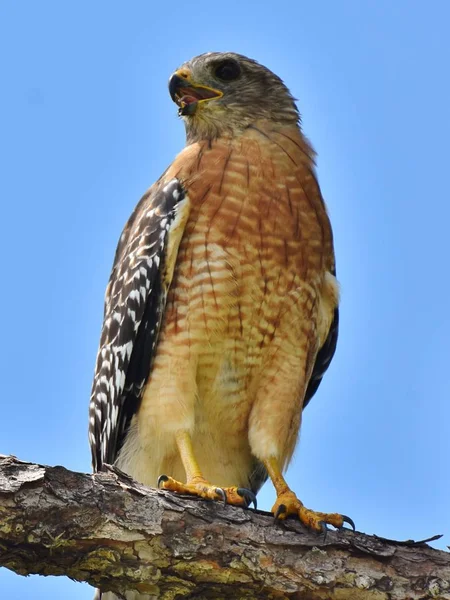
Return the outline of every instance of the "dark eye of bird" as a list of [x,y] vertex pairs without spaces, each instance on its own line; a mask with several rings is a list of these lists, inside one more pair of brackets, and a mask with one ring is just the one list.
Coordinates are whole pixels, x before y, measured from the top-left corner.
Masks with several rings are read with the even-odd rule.
[[241,72],[240,65],[236,61],[232,60],[225,60],[217,65],[214,72],[215,76],[222,80],[227,81],[234,80],[238,78]]

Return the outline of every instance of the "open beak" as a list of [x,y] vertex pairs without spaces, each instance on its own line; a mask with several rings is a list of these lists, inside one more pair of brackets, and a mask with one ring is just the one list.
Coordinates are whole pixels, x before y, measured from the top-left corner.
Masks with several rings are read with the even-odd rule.
[[217,99],[223,96],[223,92],[209,87],[196,84],[192,82],[189,75],[184,71],[176,71],[171,77],[169,81],[169,92],[172,99],[179,107],[178,115],[190,115],[194,114],[199,104],[213,99]]

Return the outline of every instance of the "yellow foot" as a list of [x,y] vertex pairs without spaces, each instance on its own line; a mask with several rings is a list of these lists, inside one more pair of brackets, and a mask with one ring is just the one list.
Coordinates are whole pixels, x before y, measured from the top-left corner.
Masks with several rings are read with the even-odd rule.
[[272,509],[275,520],[282,520],[291,515],[296,515],[305,526],[318,532],[323,532],[326,536],[327,523],[339,529],[343,527],[344,523],[348,523],[355,531],[355,526],[353,520],[346,516],[336,513],[328,513],[316,512],[306,508],[303,504],[292,491],[287,491],[278,495],[277,499]]
[[223,501],[225,505],[228,504],[247,508],[253,503],[256,510],[257,504],[255,493],[245,488],[231,487],[217,487],[212,485],[207,481],[200,477],[195,477],[186,484],[179,482],[172,478],[162,474],[158,479],[158,487],[177,493],[193,495],[206,499]]

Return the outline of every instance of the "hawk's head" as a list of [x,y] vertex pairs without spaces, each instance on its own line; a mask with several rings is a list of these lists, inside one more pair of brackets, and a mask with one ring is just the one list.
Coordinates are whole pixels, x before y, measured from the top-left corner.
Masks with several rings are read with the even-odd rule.
[[169,90],[172,98],[179,107],[179,114],[184,117],[188,140],[192,141],[207,138],[213,138],[223,134],[236,132],[261,119],[268,119],[281,123],[298,123],[299,113],[292,96],[282,80],[268,69],[253,60],[238,54],[227,52],[225,53],[209,53],[198,56],[183,64],[171,77],[169,83]]

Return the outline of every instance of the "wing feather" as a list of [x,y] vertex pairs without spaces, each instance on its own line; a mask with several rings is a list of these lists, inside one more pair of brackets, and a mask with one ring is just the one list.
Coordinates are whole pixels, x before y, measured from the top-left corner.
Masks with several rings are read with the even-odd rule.
[[[113,267],[106,293],[104,319],[91,396],[89,430],[93,467],[95,471],[101,470],[103,463],[114,464],[133,416],[137,410],[145,384],[149,376],[155,352],[176,256],[189,212],[189,201],[178,179],[173,179],[167,184],[158,183],[142,198],[126,225],[117,248]],[[171,265],[168,265],[168,252]]]
[[339,326],[339,310],[336,306],[334,310],[334,316],[326,340],[318,352],[310,379],[307,388],[303,405],[303,410],[317,391],[324,375],[330,364],[335,352],[337,343]]

